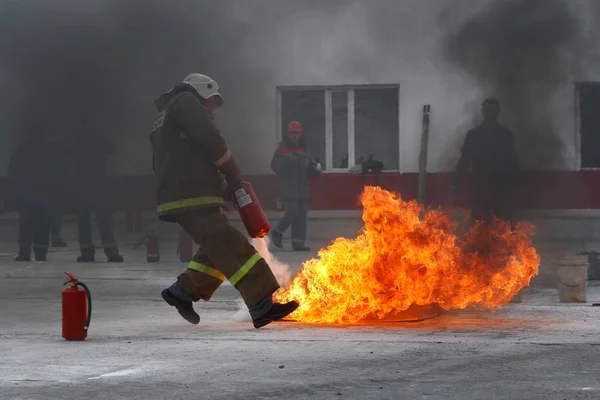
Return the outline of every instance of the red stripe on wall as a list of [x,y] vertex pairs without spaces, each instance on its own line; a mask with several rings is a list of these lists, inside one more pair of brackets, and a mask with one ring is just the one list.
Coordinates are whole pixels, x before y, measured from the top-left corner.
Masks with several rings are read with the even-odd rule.
[[[600,171],[592,170],[576,171],[533,172],[526,174],[523,185],[515,191],[515,202],[520,207],[534,209],[600,209]],[[358,198],[365,184],[374,184],[375,179],[374,175],[368,175],[364,183],[361,175],[341,173],[328,173],[311,180],[312,196],[309,209],[316,210],[349,210],[356,209],[358,205]],[[132,176],[110,178],[108,198],[115,210],[155,210],[155,184],[153,176]],[[379,183],[382,188],[400,193],[404,199],[416,199],[417,191],[418,174],[412,173],[404,174],[385,172],[379,177]],[[446,206],[449,200],[452,178],[452,173],[432,173],[427,176],[426,200],[429,206]],[[251,182],[265,210],[275,210],[277,195],[274,175],[251,175],[243,178]],[[468,204],[468,187],[459,196],[456,206],[464,206]],[[0,179],[0,196],[3,191],[3,179]]]

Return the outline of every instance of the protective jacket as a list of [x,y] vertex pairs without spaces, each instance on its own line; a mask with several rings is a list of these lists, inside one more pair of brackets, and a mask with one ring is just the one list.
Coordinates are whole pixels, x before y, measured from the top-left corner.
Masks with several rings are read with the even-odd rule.
[[159,113],[150,136],[153,152],[153,168],[157,181],[157,209],[160,219],[170,222],[175,222],[173,215],[192,209],[224,205],[223,193],[225,189],[223,175],[225,175],[227,186],[232,187],[240,181],[239,170],[208,109],[203,106],[197,93],[187,85],[178,85],[174,89],[160,97],[156,102]]
[[316,166],[316,162],[312,159],[302,142],[295,144],[285,136],[274,154],[271,163],[271,168],[276,174],[277,185],[280,197],[282,201],[308,201],[310,198],[310,187],[309,176],[315,176],[321,174]]

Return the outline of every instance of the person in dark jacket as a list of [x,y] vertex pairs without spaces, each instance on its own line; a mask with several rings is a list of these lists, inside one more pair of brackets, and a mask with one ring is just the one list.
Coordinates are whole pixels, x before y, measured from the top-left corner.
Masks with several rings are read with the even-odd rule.
[[157,209],[160,220],[179,224],[200,247],[188,267],[169,288],[163,290],[161,296],[170,306],[174,306],[182,317],[192,324],[199,324],[200,318],[193,308],[193,303],[200,300],[209,301],[226,278],[237,289],[248,308],[256,329],[287,316],[299,306],[295,300],[284,304],[273,303],[272,295],[280,287],[269,266],[241,232],[231,226],[223,212],[224,198],[230,198],[241,180],[239,170],[212,116],[212,110],[222,106],[223,100],[217,82],[205,75],[193,73],[189,75],[179,84],[156,100],[159,113],[150,136],[153,152],[153,168],[157,182]]
[[310,194],[309,176],[318,176],[321,172],[321,168],[311,157],[302,138],[302,125],[297,121],[291,121],[288,125],[286,135],[275,152],[271,162],[271,168],[276,174],[277,184],[280,198],[284,205],[285,212],[283,218],[271,233],[272,243],[279,248],[283,247],[282,237],[285,231],[291,226],[292,230],[292,248],[296,251],[307,251],[311,250],[305,243],[306,238],[308,205]]
[[13,153],[10,159],[6,181],[8,202],[15,206],[19,209],[19,253],[15,261],[30,261],[32,245],[36,261],[46,261],[49,243],[51,219],[55,211],[59,208],[63,191],[60,186],[63,179],[61,175],[63,171],[60,167],[60,152],[58,143],[46,139],[40,136],[33,136],[26,139]]
[[506,221],[511,221],[512,217],[511,202],[511,195],[518,181],[520,166],[516,150],[513,133],[497,122],[500,112],[500,102],[494,98],[488,98],[483,103],[482,111],[484,120],[482,124],[467,133],[462,149],[462,154],[457,166],[454,184],[454,190],[460,187],[469,169],[472,177],[472,211],[471,216],[472,222],[478,221],[491,222],[493,216]]
[[113,145],[103,138],[95,137],[91,136],[77,136],[70,144],[68,152],[71,163],[71,169],[70,184],[71,194],[69,199],[77,217],[78,229],[78,236],[81,254],[77,259],[77,262],[95,262],[95,248],[92,237],[92,215],[95,215],[103,248],[108,262],[124,262],[116,243],[112,223],[112,213],[107,194],[106,179],[107,157],[116,150]]

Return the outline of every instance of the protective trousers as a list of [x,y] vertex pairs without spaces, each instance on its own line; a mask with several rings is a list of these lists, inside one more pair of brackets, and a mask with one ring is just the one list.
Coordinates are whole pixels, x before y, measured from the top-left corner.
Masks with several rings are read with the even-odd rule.
[[[82,254],[87,253],[95,254],[95,249],[92,237],[92,212],[88,210],[79,210],[77,214],[78,232],[78,236],[80,247]],[[118,253],[118,248],[116,244],[112,224],[112,217],[110,213],[105,211],[98,211],[95,214],[100,234],[102,245],[107,256],[111,254]]]
[[240,293],[248,308],[254,307],[266,298],[271,296],[279,287],[276,279],[267,263],[241,233],[230,224],[220,207],[206,209],[192,210],[176,215],[176,221],[191,237],[199,247],[186,271],[178,277],[179,284],[195,298],[208,301],[226,278]]

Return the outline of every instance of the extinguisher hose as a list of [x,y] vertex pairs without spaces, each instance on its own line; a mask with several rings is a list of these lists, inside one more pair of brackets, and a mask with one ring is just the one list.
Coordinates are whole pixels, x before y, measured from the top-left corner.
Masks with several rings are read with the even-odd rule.
[[90,324],[91,319],[92,307],[92,303],[91,294],[89,289],[86,284],[85,284],[81,282],[77,281],[77,285],[81,286],[85,291],[86,293],[88,310],[87,311],[87,318],[86,323],[84,329],[85,332],[87,332]]

